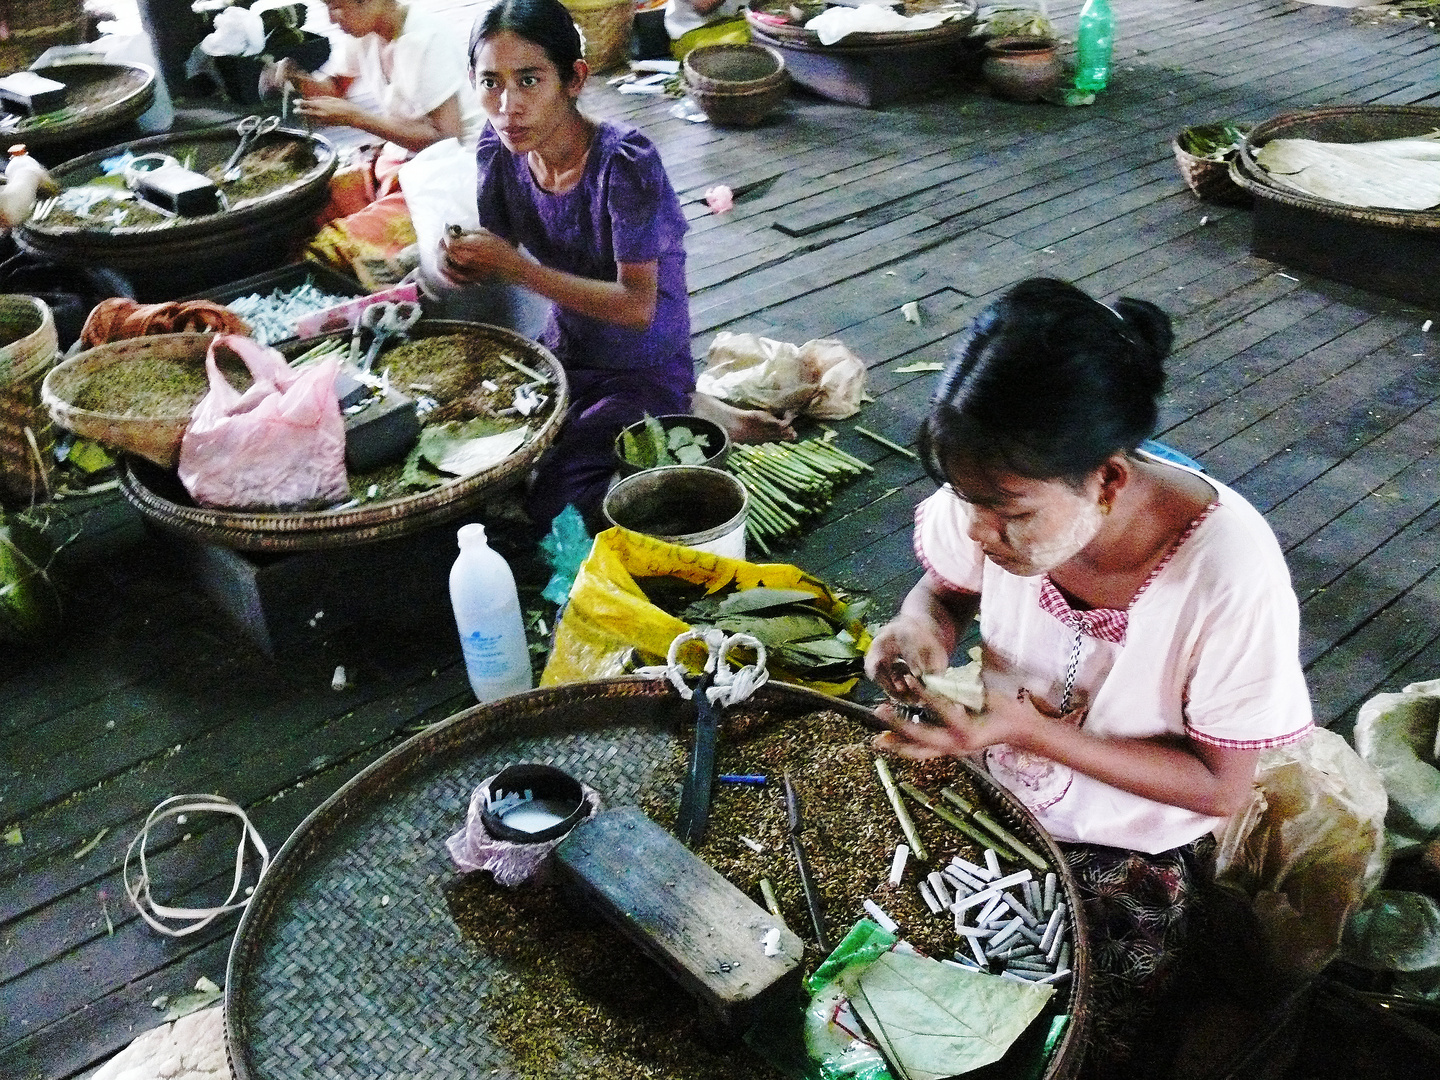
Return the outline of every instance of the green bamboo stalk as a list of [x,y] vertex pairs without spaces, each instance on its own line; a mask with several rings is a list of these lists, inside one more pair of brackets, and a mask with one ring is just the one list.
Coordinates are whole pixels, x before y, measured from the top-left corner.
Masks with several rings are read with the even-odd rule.
[[941,795],[965,812],[979,825],[997,837],[1016,852],[1037,870],[1047,871],[1051,868],[1048,863],[1032,849],[996,822],[984,811],[970,803],[950,787],[941,788]]
[[885,760],[880,757],[875,757],[875,767],[890,803],[913,854],[919,861],[928,861],[928,855],[912,819],[904,804],[896,784]]
[[882,446],[918,462],[920,460],[917,453],[876,433],[857,425],[853,429],[856,433],[868,438]]
[[819,444],[827,452],[851,464],[861,471],[868,472],[874,472],[873,466],[853,456],[831,443],[817,440]]
[[910,782],[903,782],[899,785],[901,790],[913,800],[934,814],[952,827],[983,847],[993,846],[993,841],[983,833],[946,809],[936,804]]
[[759,887],[766,906],[771,914],[784,923],[783,916],[772,883],[766,878],[760,878]]

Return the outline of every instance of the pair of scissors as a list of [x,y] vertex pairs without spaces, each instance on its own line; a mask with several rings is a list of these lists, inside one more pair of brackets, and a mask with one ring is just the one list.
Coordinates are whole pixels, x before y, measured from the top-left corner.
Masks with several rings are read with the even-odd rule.
[[[692,698],[696,706],[696,728],[676,821],[676,833],[683,843],[693,847],[703,840],[708,824],[715,771],[714,766],[721,711],[728,705],[745,699],[768,678],[764,645],[751,635],[741,633],[730,635],[716,628],[697,628],[680,634],[672,641],[667,659],[667,677],[681,690],[682,696]],[[680,647],[691,641],[699,641],[705,647],[705,660],[696,686],[691,690],[681,673],[687,669],[679,660]],[[729,652],[738,647],[753,651],[757,655],[754,663],[734,671],[729,662]]]
[[258,138],[278,128],[281,119],[277,116],[268,116],[263,119],[256,115],[250,115],[238,122],[236,129],[239,139],[238,145],[226,163],[222,172],[222,180],[228,183],[238,179],[242,175],[238,163]]
[[360,314],[357,325],[373,334],[370,346],[363,360],[358,366],[361,373],[369,373],[382,348],[393,338],[405,338],[421,317],[421,305],[413,301],[379,302],[366,307]]

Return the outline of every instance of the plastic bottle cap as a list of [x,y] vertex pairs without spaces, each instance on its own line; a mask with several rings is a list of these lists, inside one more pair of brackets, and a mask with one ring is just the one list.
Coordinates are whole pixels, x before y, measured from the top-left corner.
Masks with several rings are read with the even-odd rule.
[[486,533],[483,524],[477,523],[462,525],[457,534],[459,546],[463,548],[471,543],[486,543]]

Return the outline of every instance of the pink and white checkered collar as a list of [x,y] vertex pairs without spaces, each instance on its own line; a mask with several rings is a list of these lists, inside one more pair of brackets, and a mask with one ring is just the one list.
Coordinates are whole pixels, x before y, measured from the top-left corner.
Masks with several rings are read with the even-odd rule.
[[1180,548],[1219,505],[1218,501],[1212,501],[1190,523],[1149,573],[1125,609],[1104,608],[1074,609],[1047,574],[1042,577],[1039,606],[1070,629],[1079,631],[1090,637],[1118,644],[1125,643],[1129,611],[1169,563]]

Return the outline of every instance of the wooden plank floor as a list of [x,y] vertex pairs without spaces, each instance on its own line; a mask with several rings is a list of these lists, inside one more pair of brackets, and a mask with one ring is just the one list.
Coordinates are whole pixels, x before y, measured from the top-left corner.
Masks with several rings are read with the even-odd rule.
[[[795,340],[838,336],[867,360],[873,397],[858,421],[902,443],[910,440],[934,377],[897,371],[916,361],[940,361],[977,309],[1019,279],[1042,274],[1069,278],[1104,299],[1125,294],[1153,300],[1175,317],[1177,334],[1160,435],[1257,503],[1282,539],[1302,603],[1302,649],[1319,721],[1345,731],[1369,694],[1440,674],[1440,513],[1434,471],[1440,432],[1440,349],[1421,325],[1439,314],[1251,257],[1247,212],[1199,203],[1178,180],[1168,142],[1186,124],[1231,118],[1255,121],[1309,103],[1440,102],[1440,37],[1421,25],[1357,22],[1345,11],[1278,0],[1113,0],[1119,24],[1115,84],[1090,109],[1010,104],[958,85],[918,103],[867,112],[794,93],[778,120],[756,131],[724,131],[670,117],[667,100],[620,95],[596,79],[584,99],[592,114],[635,122],[657,141],[693,225],[688,239],[696,356],[720,328]],[[264,659],[197,590],[176,545],[156,537],[70,576],[68,629],[57,643],[0,657],[0,831],[19,826],[24,843],[0,845],[0,1076],[8,1080],[78,1076],[161,1019],[151,999],[222,975],[234,919],[178,941],[152,934],[125,905],[119,875],[125,848],[149,809],[169,794],[216,790],[246,805],[273,849],[327,794],[414,730],[470,703],[452,627],[443,617],[399,628],[394,621],[317,624],[275,661]],[[787,558],[839,585],[873,594],[881,613],[890,613],[918,573],[908,537],[912,507],[932,489],[913,462],[856,438],[843,424],[843,443],[876,467]],[[181,905],[223,897],[233,848],[229,829],[201,830],[157,852],[151,871]],[[737,190],[734,213],[710,216],[702,193],[719,182]],[[467,26],[472,3],[432,0],[425,4]],[[1050,9],[1063,30],[1073,30],[1077,0],[1054,0]],[[329,689],[337,663],[351,674],[345,692]],[[899,308],[918,301],[921,324],[905,322]],[[357,588],[405,589],[396,580]]]

